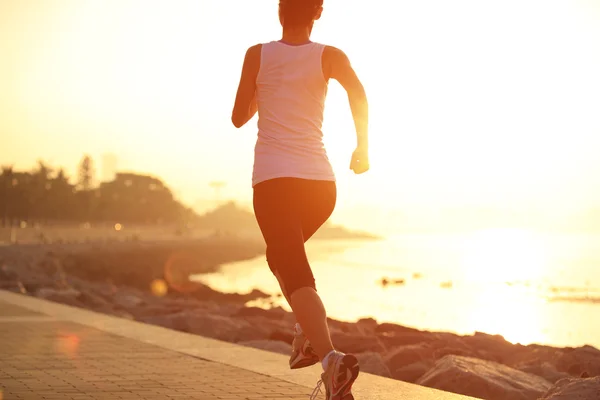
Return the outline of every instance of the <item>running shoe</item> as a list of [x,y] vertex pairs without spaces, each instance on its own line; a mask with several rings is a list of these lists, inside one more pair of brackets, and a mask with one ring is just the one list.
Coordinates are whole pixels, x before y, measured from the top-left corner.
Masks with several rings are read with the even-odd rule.
[[341,353],[337,353],[334,355],[330,356],[327,369],[321,376],[321,380],[317,384],[310,398],[312,400],[316,400],[321,391],[321,385],[325,385],[326,396],[326,400],[355,400],[350,390],[359,373],[359,367],[357,358],[352,355],[348,355]]
[[314,351],[309,341],[303,333],[298,333],[296,329],[294,329],[294,338],[292,344],[292,354],[290,358],[289,363],[291,369],[297,369],[307,367],[315,364],[319,362],[319,358]]

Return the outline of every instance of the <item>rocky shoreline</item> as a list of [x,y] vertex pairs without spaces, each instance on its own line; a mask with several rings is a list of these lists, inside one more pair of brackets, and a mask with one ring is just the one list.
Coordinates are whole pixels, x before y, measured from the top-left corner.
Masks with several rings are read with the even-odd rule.
[[[216,272],[220,264],[252,258],[264,253],[264,245],[259,242],[228,238],[210,238],[201,240],[162,242],[11,246],[0,247],[0,288],[95,311],[261,349],[289,354],[294,316],[280,308],[264,309],[244,306],[249,301],[272,296],[257,290],[246,294],[229,294],[217,292],[202,284],[187,282],[190,273]],[[333,342],[339,350],[357,354],[363,371],[421,385],[490,400],[579,399],[600,399],[600,350],[590,346],[574,348],[559,348],[548,346],[511,344],[500,336],[481,333],[465,336],[441,332],[431,332],[365,319],[352,323],[329,319]]]

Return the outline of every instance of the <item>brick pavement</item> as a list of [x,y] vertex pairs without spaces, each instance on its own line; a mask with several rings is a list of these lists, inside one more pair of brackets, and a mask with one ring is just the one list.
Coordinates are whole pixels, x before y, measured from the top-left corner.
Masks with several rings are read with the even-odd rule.
[[[0,290],[0,400],[17,399],[255,399],[308,399],[321,371],[318,365],[298,370],[290,370],[287,366],[288,356],[264,351],[94,312]],[[361,400],[477,400],[472,398],[368,374],[362,373],[352,389],[355,397]]]
[[1,400],[22,399],[233,399],[272,399],[285,400],[308,399],[311,389],[261,374],[195,357],[108,333],[72,322],[45,319],[42,315],[19,307],[0,302],[0,376]]

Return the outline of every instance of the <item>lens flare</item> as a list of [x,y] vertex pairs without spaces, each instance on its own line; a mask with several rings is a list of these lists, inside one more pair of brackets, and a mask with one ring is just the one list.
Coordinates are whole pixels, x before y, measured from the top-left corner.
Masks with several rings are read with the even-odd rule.
[[179,252],[171,255],[165,264],[164,271],[164,277],[168,287],[183,293],[188,293],[197,289],[198,284],[190,280],[189,278],[191,274],[202,270],[199,260],[192,255],[185,252]]
[[58,350],[70,358],[76,358],[80,342],[80,337],[76,334],[69,333],[67,334],[63,334],[59,335],[55,344]]
[[159,297],[164,297],[168,292],[168,284],[162,279],[156,279],[151,282],[151,291],[154,296]]

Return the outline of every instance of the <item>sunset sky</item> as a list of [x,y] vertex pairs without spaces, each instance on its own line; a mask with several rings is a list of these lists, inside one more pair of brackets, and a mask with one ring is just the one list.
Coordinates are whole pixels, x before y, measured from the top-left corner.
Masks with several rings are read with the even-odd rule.
[[[326,143],[339,180],[339,212],[357,207],[395,208],[407,211],[437,207],[467,206],[533,209],[566,214],[600,206],[600,0],[456,0],[389,1],[325,0],[323,19],[316,24],[313,39],[340,47],[347,52],[366,88],[371,106],[371,172],[357,178],[347,168],[356,138],[347,101],[338,83],[331,83],[324,126]],[[133,0],[1,0],[0,5],[0,163],[22,169],[32,168],[38,158],[65,167],[72,176],[83,153],[89,153],[99,162],[104,152],[118,155],[119,169],[159,175],[187,205],[212,196],[208,183],[216,179],[228,182],[222,196],[250,200],[253,147],[256,136],[256,118],[240,131],[231,126],[230,116],[245,49],[253,44],[281,38],[276,0],[185,0],[163,1]]]

